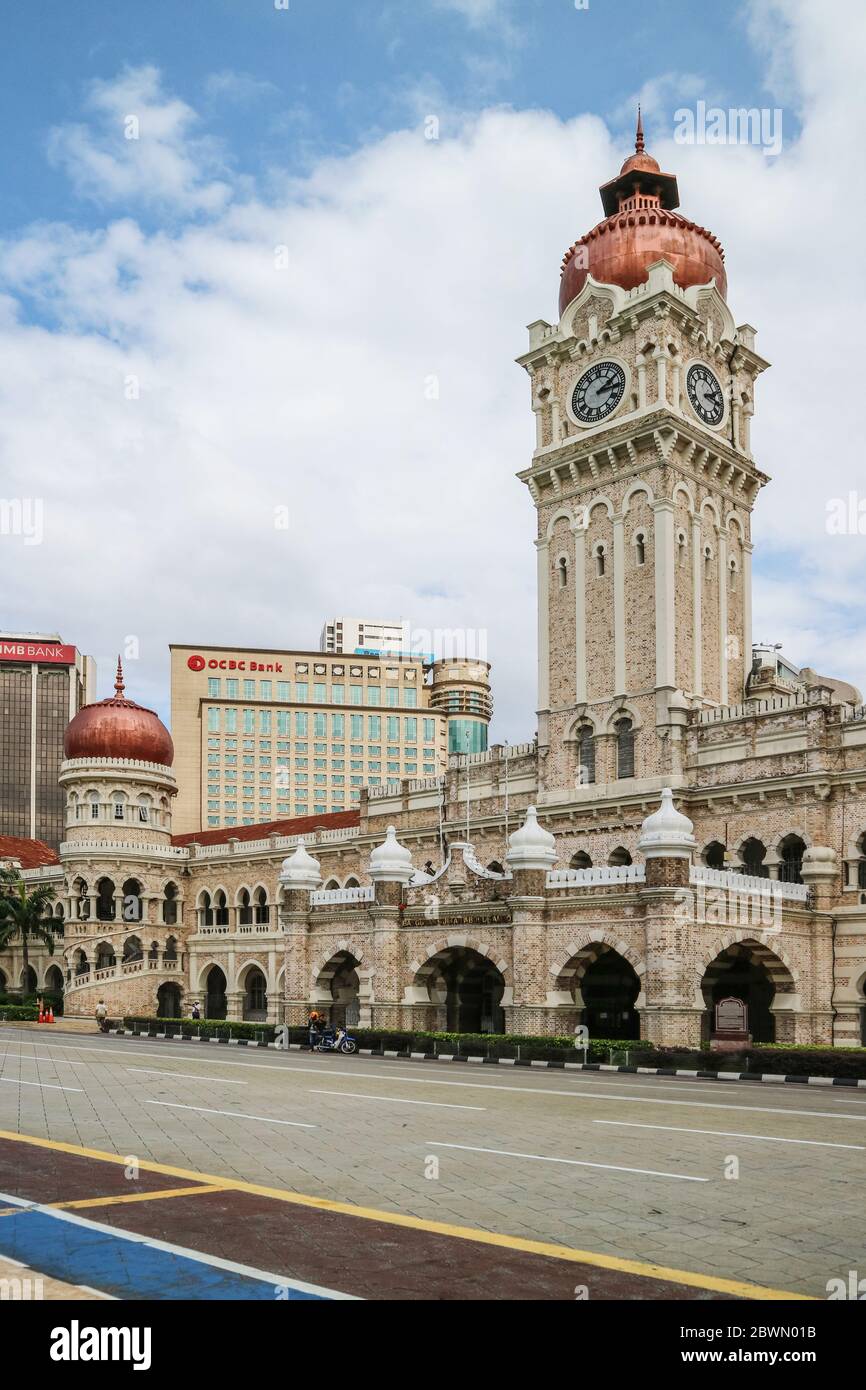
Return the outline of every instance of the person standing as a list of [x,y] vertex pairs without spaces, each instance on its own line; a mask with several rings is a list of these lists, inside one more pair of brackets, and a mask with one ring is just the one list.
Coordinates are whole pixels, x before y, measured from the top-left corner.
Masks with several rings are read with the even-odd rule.
[[191,1018],[195,1021],[199,1021],[201,1018],[201,1012],[199,1002],[195,1001],[192,1007],[191,1014]]
[[100,999],[95,1010],[95,1016],[99,1030],[105,1032],[107,1028],[108,1011],[104,1001]]

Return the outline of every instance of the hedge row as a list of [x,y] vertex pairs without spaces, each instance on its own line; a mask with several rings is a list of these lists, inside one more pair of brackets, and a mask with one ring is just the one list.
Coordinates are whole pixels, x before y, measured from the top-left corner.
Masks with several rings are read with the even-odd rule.
[[[464,1056],[486,1056],[533,1060],[583,1060],[583,1050],[576,1051],[573,1036],[503,1035],[373,1029],[351,1029],[361,1048],[370,1048],[375,1051],[422,1052],[431,1055],[452,1053]],[[270,1042],[275,1040],[275,1026],[271,1024],[220,1020],[158,1019],[146,1016],[127,1016],[122,1020],[125,1028],[152,1034],[163,1031],[228,1039],[233,1038]],[[607,1062],[611,1053],[633,1048],[635,1043],[620,1040],[592,1039],[588,1046],[587,1060]],[[304,1027],[288,1027],[288,1042],[304,1045],[308,1042],[308,1029]],[[652,1044],[640,1044],[645,1051],[650,1051]]]
[[[704,1045],[699,1051],[657,1047],[645,1040],[594,1039],[588,1043],[587,1060],[591,1062],[620,1062],[635,1066],[657,1067],[668,1070],[733,1071],[787,1075],[821,1075],[866,1079],[866,1047],[827,1048],[786,1044],[747,1047],[737,1052],[715,1051]],[[583,1049],[575,1049],[574,1040],[567,1036],[464,1034],[449,1032],[352,1029],[360,1047],[376,1051],[419,1052],[434,1055],[453,1053],[462,1056],[484,1056],[532,1060],[564,1061],[583,1060]],[[147,1034],[164,1032],[260,1042],[274,1042],[275,1025],[221,1020],[159,1019],[149,1016],[130,1016],[123,1018],[123,1027]],[[307,1027],[291,1027],[287,1030],[288,1042],[305,1045],[309,1039]]]
[[0,1022],[11,1021],[36,1021],[38,1017],[38,1008],[34,1006],[8,1005],[0,1002]]

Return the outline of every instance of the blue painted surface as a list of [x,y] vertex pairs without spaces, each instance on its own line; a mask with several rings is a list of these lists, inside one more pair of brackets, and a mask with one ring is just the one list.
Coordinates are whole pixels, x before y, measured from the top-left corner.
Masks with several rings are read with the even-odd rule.
[[121,1299],[142,1300],[232,1300],[265,1301],[301,1300],[328,1301],[327,1291],[316,1293],[294,1287],[289,1281],[263,1279],[216,1266],[191,1251],[182,1254],[164,1250],[123,1233],[88,1224],[73,1223],[42,1211],[22,1209],[21,1213],[0,1217],[0,1254],[25,1263],[39,1273],[73,1284],[84,1284]]

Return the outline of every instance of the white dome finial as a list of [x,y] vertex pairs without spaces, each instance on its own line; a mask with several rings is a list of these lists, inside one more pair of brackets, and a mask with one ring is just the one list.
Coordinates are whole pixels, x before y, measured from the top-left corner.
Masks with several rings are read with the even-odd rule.
[[285,888],[315,890],[320,886],[322,879],[320,862],[309,854],[302,838],[294,853],[283,861],[278,882]]
[[643,821],[637,847],[647,859],[666,857],[682,858],[689,857],[696,846],[692,821],[676,809],[673,803],[673,793],[669,787],[662,790],[660,807]]
[[396,826],[391,825],[387,827],[385,841],[371,851],[369,863],[370,874],[374,882],[395,882],[407,884],[415,872],[410,851],[397,840]]
[[509,849],[505,860],[511,869],[550,869],[556,861],[555,837],[538,823],[536,807],[531,805],[527,808],[524,824],[509,836]]

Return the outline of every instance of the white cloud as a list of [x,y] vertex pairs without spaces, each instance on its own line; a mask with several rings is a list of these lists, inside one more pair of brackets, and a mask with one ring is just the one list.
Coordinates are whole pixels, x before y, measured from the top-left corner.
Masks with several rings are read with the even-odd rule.
[[[527,380],[510,360],[526,346],[525,323],[555,314],[561,252],[601,216],[596,190],[628,153],[594,115],[564,123],[544,112],[492,110],[436,143],[409,129],[372,142],[350,157],[319,160],[310,176],[243,202],[214,197],[208,220],[199,215],[215,177],[190,108],[163,93],[153,73],[144,110],[164,113],[158,143],[178,171],[168,184],[190,217],[155,235],[127,216],[89,234],[62,226],[30,228],[0,249],[0,456],[5,494],[44,497],[46,538],[41,547],[0,539],[5,626],[56,629],[109,664],[127,634],[140,638],[142,661],[128,673],[133,694],[166,708],[168,640],[270,646],[315,644],[323,617],[344,610],[409,616],[417,626],[488,628],[499,733],[517,741],[534,733],[535,519],[529,496],[513,475],[529,461],[534,438]],[[866,686],[866,647],[855,638],[864,584],[864,539],[826,536],[825,499],[863,485],[859,326],[862,190],[857,176],[864,84],[832,80],[838,49],[862,40],[859,8],[842,3],[815,16],[808,5],[787,7],[796,30],[790,46],[801,97],[802,137],[773,162],[749,148],[652,144],[660,163],[678,174],[684,212],[717,232],[727,249],[732,309],[759,329],[758,347],[775,365],[759,382],[754,438],[757,464],[776,477],[757,505],[756,636],[785,640],[799,661]],[[106,149],[103,114],[126,112],[132,103],[113,94],[81,137],[88,178],[92,151]],[[791,554],[789,582],[760,582],[762,546]],[[112,146],[106,186],[119,188],[130,175]],[[11,311],[19,296],[53,326],[32,326]],[[286,504],[292,521],[288,533],[273,528],[274,507]],[[82,181],[68,141],[63,163]],[[140,399],[127,399],[129,378],[139,378]],[[439,399],[425,398],[430,377],[439,379]],[[289,264],[278,270],[274,249],[285,246]]]
[[184,101],[165,95],[157,68],[145,66],[127,69],[114,81],[95,80],[89,84],[86,103],[94,118],[91,124],[68,124],[52,129],[49,139],[49,157],[66,172],[79,194],[105,204],[139,201],[164,207],[174,206],[187,212],[219,210],[229,196],[229,184],[213,175],[224,172],[216,141],[193,135],[198,116]]

